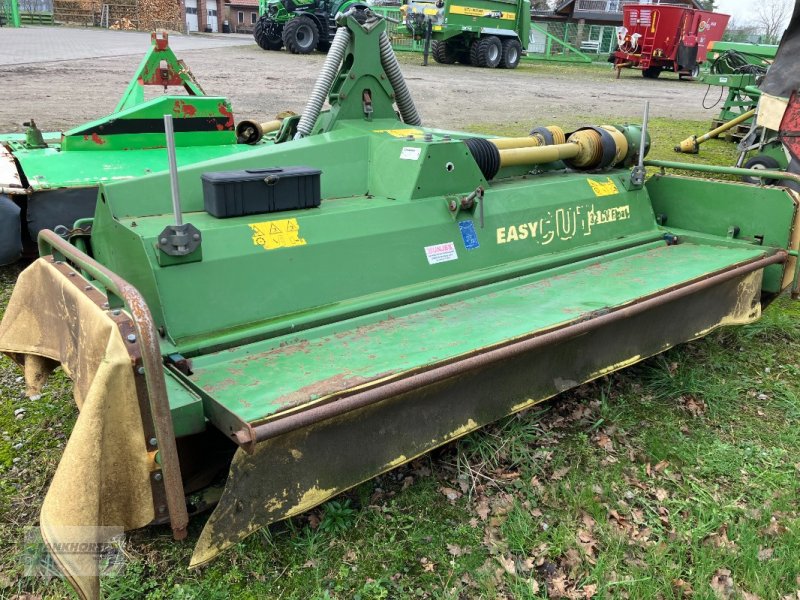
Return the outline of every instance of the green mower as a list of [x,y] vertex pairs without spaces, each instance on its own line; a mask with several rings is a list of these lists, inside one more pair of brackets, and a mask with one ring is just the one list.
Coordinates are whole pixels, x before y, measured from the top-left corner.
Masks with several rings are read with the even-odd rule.
[[[84,598],[99,597],[97,556],[69,549],[104,543],[112,533],[167,523],[176,539],[187,538],[192,515],[214,508],[194,543],[191,566],[200,566],[261,528],[303,512],[360,483],[512,413],[722,327],[754,322],[771,300],[788,288],[798,291],[799,197],[787,189],[669,174],[669,170],[731,170],[648,160],[647,109],[640,125],[587,125],[570,132],[553,125],[505,138],[425,128],[400,71],[382,20],[366,8],[339,15],[336,34],[303,114],[284,119],[274,144],[257,146],[248,152],[180,166],[175,162],[171,116],[164,118],[170,172],[100,184],[89,234],[66,239],[46,229],[38,234],[40,258],[21,274],[0,324],[0,348],[23,367],[29,395],[36,394],[57,364],[72,378],[80,413],[43,504],[39,526],[58,563]],[[797,175],[736,169],[761,177],[800,180]],[[662,169],[646,180],[647,165]]]

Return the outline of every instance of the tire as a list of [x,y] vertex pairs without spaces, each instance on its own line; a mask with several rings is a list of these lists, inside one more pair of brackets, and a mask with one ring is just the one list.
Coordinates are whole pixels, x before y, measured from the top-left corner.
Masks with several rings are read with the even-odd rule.
[[650,79],[655,79],[659,77],[663,69],[658,66],[650,67],[642,71],[642,77]]
[[255,26],[253,34],[256,42],[262,49],[271,51],[280,50],[283,46],[282,33],[283,29],[283,25],[274,21],[264,15],[259,18]]
[[502,44],[499,38],[495,36],[487,36],[474,41],[470,50],[470,57],[471,63],[475,66],[486,68],[495,68],[499,65],[502,58]]
[[457,58],[456,54],[450,46],[445,41],[433,40],[431,43],[431,54],[437,63],[450,65],[455,63]]
[[456,61],[464,65],[471,65],[472,63],[470,55],[470,51],[467,49],[459,49],[456,53]]
[[310,17],[304,15],[300,15],[291,19],[284,25],[283,32],[283,42],[288,50],[293,54],[309,54],[315,50],[319,42],[319,31],[317,25]]
[[499,65],[501,68],[512,69],[516,68],[521,60],[522,50],[522,46],[518,40],[511,38],[502,40],[502,51],[501,60]]
[[[770,156],[766,155],[757,155],[751,158],[744,164],[744,168],[763,170],[780,170],[780,166],[777,160]],[[773,185],[777,184],[775,180],[762,180],[756,177],[743,176],[742,180],[747,183],[759,184],[763,181],[767,185]]]
[[324,40],[321,38],[317,45],[316,49],[321,52],[326,54],[329,50],[331,45],[331,42],[327,40]]

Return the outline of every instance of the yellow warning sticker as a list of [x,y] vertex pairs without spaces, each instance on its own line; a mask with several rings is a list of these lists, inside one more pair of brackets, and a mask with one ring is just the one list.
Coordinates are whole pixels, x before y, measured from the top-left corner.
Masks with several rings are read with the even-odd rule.
[[434,8],[434,9],[429,8],[425,8],[422,12],[426,15],[434,15],[438,14],[438,10]]
[[410,128],[406,129],[379,130],[373,130],[374,133],[386,133],[394,137],[399,138],[404,138],[410,135],[418,136],[419,135],[423,135],[423,131],[417,129]]
[[587,180],[593,191],[596,196],[608,196],[618,194],[620,193],[613,180],[610,177],[604,182],[588,179]]
[[450,14],[457,14],[478,17],[490,18],[506,20],[514,20],[516,16],[514,12],[507,12],[456,5],[451,5],[449,9]]
[[269,250],[280,248],[306,245],[306,240],[299,235],[299,226],[296,218],[291,218],[250,224],[249,226],[253,232],[252,239],[254,245],[263,247],[264,249]]

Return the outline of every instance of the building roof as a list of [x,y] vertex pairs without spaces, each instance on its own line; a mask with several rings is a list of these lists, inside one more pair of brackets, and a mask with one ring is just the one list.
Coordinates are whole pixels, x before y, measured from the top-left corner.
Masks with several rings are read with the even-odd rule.
[[[571,14],[575,0],[565,0],[554,9],[554,12],[558,14]],[[667,4],[685,4],[690,5],[694,8],[703,9],[698,0],[670,0],[662,3]],[[636,3],[635,1],[631,0],[627,2],[623,1],[619,4]],[[641,2],[644,3],[659,4],[658,0],[651,2]],[[593,11],[596,12],[605,12],[603,11]]]
[[230,0],[230,7],[241,7],[254,8],[252,7],[258,8],[259,4],[259,0]]

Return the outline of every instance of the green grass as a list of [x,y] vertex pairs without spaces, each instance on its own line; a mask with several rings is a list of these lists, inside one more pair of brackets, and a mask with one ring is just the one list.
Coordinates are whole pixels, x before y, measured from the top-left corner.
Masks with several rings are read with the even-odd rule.
[[[174,543],[165,527],[130,532],[127,543],[127,564],[122,574],[102,580],[106,598],[276,598],[295,599],[516,598],[684,598],[715,599],[714,584],[730,572],[726,598],[781,598],[800,589],[800,515],[800,401],[796,379],[800,370],[800,306],[782,297],[752,326],[723,330],[580,388],[485,429],[372,480],[310,512],[253,535],[199,571],[187,571],[191,548],[206,518],[194,519],[187,542]],[[38,400],[23,400],[20,373],[7,359],[0,364],[0,598],[26,592],[57,599],[69,593],[63,581],[25,578],[15,556],[26,527],[36,525],[39,505],[75,417],[66,380],[58,374]],[[653,119],[654,158],[674,158],[671,145],[690,134],[702,131],[704,123]],[[693,160],[733,164],[735,145],[713,140]],[[513,135],[530,124],[483,123],[476,129]],[[17,270],[0,270],[0,301],[4,307]],[[564,123],[567,127],[604,120],[576,116]],[[25,418],[16,420],[12,411],[27,406]]]

